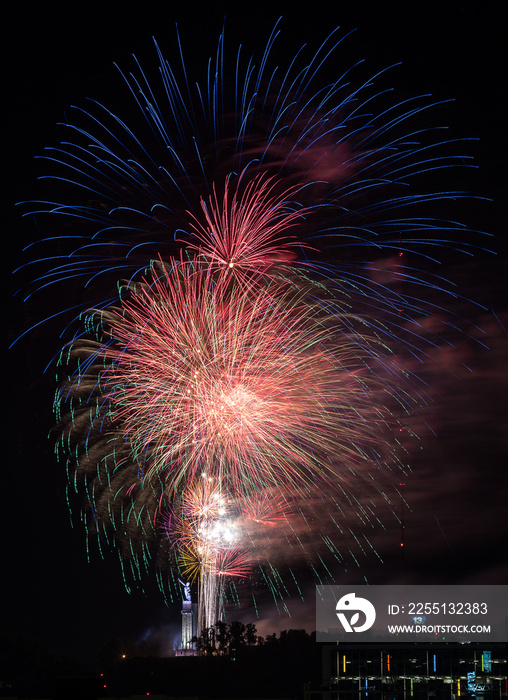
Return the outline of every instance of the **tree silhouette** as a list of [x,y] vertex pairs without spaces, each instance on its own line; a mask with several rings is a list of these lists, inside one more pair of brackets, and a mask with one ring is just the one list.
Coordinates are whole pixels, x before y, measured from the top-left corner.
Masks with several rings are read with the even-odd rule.
[[217,653],[220,655],[225,655],[228,651],[231,638],[230,634],[229,629],[226,623],[222,621],[217,621],[215,626],[216,628],[216,633]]
[[233,653],[246,646],[252,646],[256,644],[258,640],[256,626],[252,623],[245,624],[239,621],[233,621],[228,625],[224,622],[220,620],[216,622],[214,627],[203,628],[200,635],[193,637],[198,652],[203,655],[224,655]]

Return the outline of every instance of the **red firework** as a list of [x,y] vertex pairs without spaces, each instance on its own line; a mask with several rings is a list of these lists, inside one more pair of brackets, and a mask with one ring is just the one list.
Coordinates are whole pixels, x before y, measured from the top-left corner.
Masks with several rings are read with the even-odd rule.
[[230,192],[229,181],[226,181],[221,203],[214,184],[213,195],[206,201],[201,198],[202,220],[188,212],[194,222],[191,228],[199,244],[188,244],[188,248],[195,251],[198,257],[203,257],[215,269],[241,279],[266,273],[267,268],[273,264],[293,261],[296,257],[296,250],[305,247],[300,240],[291,240],[286,231],[303,220],[315,208],[302,206],[292,199],[303,189],[300,184],[281,191],[280,181],[260,175],[253,177],[242,190],[244,174],[243,172],[235,192]]
[[111,315],[109,331],[112,340],[102,350],[110,366],[104,371],[105,393],[115,423],[121,424],[137,461],[145,466],[144,479],[156,475],[164,480],[168,494],[177,494],[204,470],[237,500],[248,498],[261,489],[286,486],[290,490],[310,480],[336,481],[340,454],[340,467],[364,460],[363,446],[376,440],[370,419],[379,420],[371,395],[366,401],[366,387],[373,385],[357,336],[339,331],[322,314],[322,310],[302,302],[300,292],[290,285],[270,284],[254,293],[242,285],[232,285],[200,265],[176,263],[170,272],[164,269],[152,281],[139,286],[120,312]]

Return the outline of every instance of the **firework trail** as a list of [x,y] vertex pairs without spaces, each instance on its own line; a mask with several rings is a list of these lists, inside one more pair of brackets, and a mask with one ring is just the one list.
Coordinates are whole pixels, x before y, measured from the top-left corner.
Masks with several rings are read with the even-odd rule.
[[226,577],[245,577],[249,574],[251,566],[248,552],[239,545],[238,517],[235,513],[234,503],[208,474],[202,473],[200,478],[191,481],[183,492],[178,511],[174,511],[165,521],[167,537],[177,546],[180,570],[192,583],[197,579],[199,583],[198,599],[201,603],[198,609],[198,630],[208,626],[221,617],[220,604],[224,594],[224,582]]
[[[277,599],[289,595],[289,578],[299,590],[295,568],[306,561],[320,582],[333,580],[330,565],[344,560],[341,543],[355,538],[353,520],[372,526],[377,521],[376,502],[390,503],[391,476],[406,468],[404,421],[425,399],[425,387],[403,356],[425,363],[426,348],[437,341],[417,330],[434,311],[426,296],[448,293],[443,279],[421,270],[443,245],[465,251],[462,225],[432,216],[437,203],[462,197],[461,192],[416,188],[438,169],[468,166],[468,156],[457,155],[438,129],[418,127],[418,117],[435,105],[422,96],[387,105],[382,73],[361,82],[350,70],[330,81],[324,67],[343,42],[334,31],[310,58],[302,48],[285,70],[270,64],[279,31],[275,27],[259,60],[225,56],[223,35],[205,81],[190,79],[183,60],[175,70],[159,51],[159,79],[151,84],[137,61],[133,73],[119,72],[135,106],[126,120],[92,99],[87,108],[73,107],[75,119],[61,126],[69,132],[60,146],[46,151],[48,198],[28,205],[29,214],[66,224],[55,255],[37,257],[32,293],[81,281],[87,294],[59,360],[60,383],[55,404],[61,430],[57,453],[67,464],[70,487],[83,495],[85,526],[100,548],[117,547],[128,588],[154,566],[170,571],[169,591],[177,589],[178,572],[200,582],[200,622],[208,627],[227,602],[226,582],[260,573]],[[70,194],[64,202],[53,200],[54,183]]]

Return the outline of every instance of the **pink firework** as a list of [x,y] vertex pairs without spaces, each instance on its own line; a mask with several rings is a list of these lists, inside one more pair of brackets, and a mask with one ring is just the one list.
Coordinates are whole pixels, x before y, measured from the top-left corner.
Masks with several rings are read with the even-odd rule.
[[199,244],[188,244],[189,249],[194,250],[197,256],[205,258],[212,267],[222,272],[241,279],[266,273],[267,268],[277,263],[290,262],[296,258],[296,250],[305,247],[300,240],[291,240],[287,231],[304,220],[316,207],[303,207],[293,199],[303,188],[298,185],[282,190],[280,181],[259,174],[245,184],[245,173],[243,173],[235,190],[231,194],[229,180],[225,183],[223,196],[221,201],[214,184],[213,195],[207,200],[201,199],[202,217],[199,218],[188,212],[194,222],[191,229]]
[[274,527],[278,527],[285,522],[292,511],[292,506],[286,494],[285,498],[281,493],[265,492],[257,493],[255,497],[245,502],[242,506],[242,515],[249,521],[265,526]]
[[108,365],[103,373],[104,391],[114,422],[129,440],[134,458],[143,468],[143,479],[162,478],[168,494],[181,494],[187,484],[204,470],[235,499],[247,498],[260,489],[285,487],[290,490],[317,480],[327,484],[336,482],[345,466],[368,462],[364,448],[376,444],[377,428],[386,421],[371,392],[379,383],[367,366],[377,348],[364,337],[341,328],[336,316],[325,317],[321,307],[302,302],[302,292],[290,284],[267,283],[266,289],[248,289],[213,276],[212,269],[195,264],[175,264],[171,270],[153,271],[153,280],[137,287],[121,311],[110,314],[107,325],[110,341],[100,349]]

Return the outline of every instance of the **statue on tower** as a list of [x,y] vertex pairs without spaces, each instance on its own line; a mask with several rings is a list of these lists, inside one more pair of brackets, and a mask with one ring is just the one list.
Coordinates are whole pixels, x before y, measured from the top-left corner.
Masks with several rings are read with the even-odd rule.
[[180,584],[183,586],[183,590],[184,598],[186,601],[191,602],[191,592],[190,583],[188,582],[183,582],[182,580],[178,579]]

